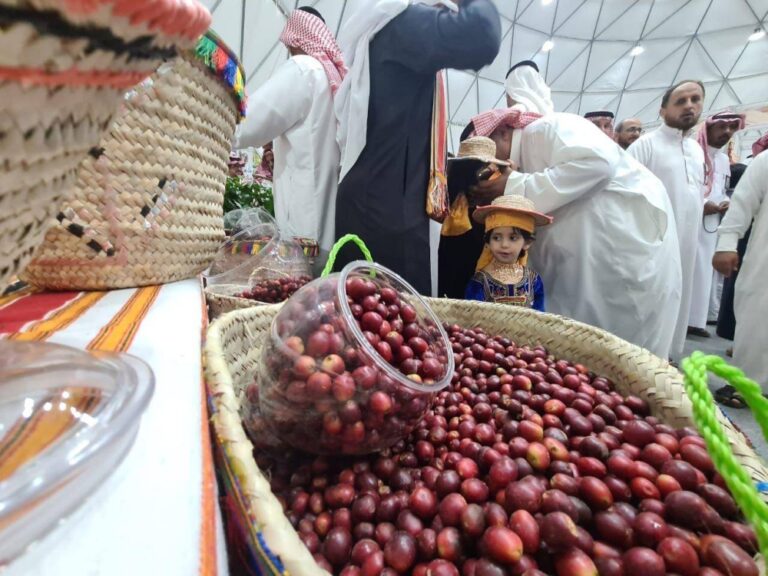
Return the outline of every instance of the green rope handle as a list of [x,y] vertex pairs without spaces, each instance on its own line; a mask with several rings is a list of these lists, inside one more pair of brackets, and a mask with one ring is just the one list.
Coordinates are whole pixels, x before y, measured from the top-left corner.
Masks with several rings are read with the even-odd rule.
[[369,250],[363,241],[357,235],[351,234],[346,234],[335,243],[330,252],[326,265],[321,273],[321,277],[325,277],[330,274],[335,264],[338,253],[347,243],[352,242],[358,246],[362,252],[365,258],[369,262],[373,262],[372,256]]
[[738,391],[754,414],[765,438],[768,439],[768,400],[763,396],[759,385],[746,377],[742,371],[730,365],[718,356],[706,355],[698,351],[682,361],[682,367],[686,391],[692,403],[694,420],[705,441],[709,453],[718,471],[724,479],[738,505],[756,531],[759,547],[763,557],[768,557],[768,507],[761,497],[753,480],[746,471],[736,460],[725,432],[716,417],[716,406],[708,385],[708,370],[725,380]]

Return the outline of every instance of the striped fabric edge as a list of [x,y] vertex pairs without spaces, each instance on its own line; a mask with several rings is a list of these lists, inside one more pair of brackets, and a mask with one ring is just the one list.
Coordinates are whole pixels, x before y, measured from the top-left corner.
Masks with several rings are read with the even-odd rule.
[[200,285],[201,305],[201,351],[200,384],[202,460],[202,490],[200,540],[200,554],[199,575],[204,576],[215,576],[218,572],[217,556],[216,503],[215,492],[216,478],[213,460],[213,449],[211,439],[210,414],[208,404],[207,388],[205,383],[202,353],[208,326],[207,304],[201,279]]
[[55,333],[60,331],[71,325],[87,311],[97,304],[106,294],[105,292],[81,293],[75,298],[64,305],[48,317],[35,323],[24,331],[9,335],[7,339],[19,341],[45,341]]
[[6,295],[0,297],[0,312],[6,307],[12,303],[16,301],[31,295],[36,292],[29,286],[28,286]]
[[82,297],[83,292],[40,292],[21,297],[9,302],[0,312],[0,336],[9,337],[25,331],[33,327],[38,323],[50,318],[54,314],[63,309],[76,299]]

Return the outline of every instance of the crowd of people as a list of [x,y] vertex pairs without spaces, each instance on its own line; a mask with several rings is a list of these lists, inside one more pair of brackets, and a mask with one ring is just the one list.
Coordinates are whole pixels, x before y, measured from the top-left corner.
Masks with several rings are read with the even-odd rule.
[[[318,11],[304,7],[292,12],[280,38],[292,55],[250,98],[251,113],[240,137],[239,146],[273,146],[276,218],[287,234],[317,239],[324,254],[341,235],[352,233],[362,238],[378,262],[396,271],[423,295],[432,292],[429,218],[443,222],[438,253],[438,295],[520,305],[556,313],[603,328],[662,357],[679,360],[687,334],[707,335],[707,317],[718,309],[718,285],[744,263],[731,305],[724,300],[721,312],[735,312],[734,361],[768,390],[768,326],[755,311],[768,309],[759,279],[768,269],[763,253],[768,227],[765,223],[766,155],[752,162],[730,202],[728,196],[731,166],[725,150],[734,133],[744,127],[744,116],[728,112],[713,115],[697,130],[706,97],[704,85],[697,80],[679,82],[668,89],[660,101],[661,126],[646,134],[639,118],[625,118],[615,127],[611,111],[594,111],[582,116],[554,111],[550,90],[532,60],[512,66],[505,80],[508,107],[482,112],[464,129],[458,154],[446,163],[447,133],[443,69],[479,69],[494,61],[501,43],[500,17],[492,0],[462,0],[459,8],[446,1],[376,0],[352,4],[337,42]],[[751,241],[741,257],[736,248],[754,219]],[[738,404],[739,396],[725,388],[719,399]],[[352,249],[341,252],[339,263],[358,258]],[[445,209],[436,208],[435,193],[445,195]]]

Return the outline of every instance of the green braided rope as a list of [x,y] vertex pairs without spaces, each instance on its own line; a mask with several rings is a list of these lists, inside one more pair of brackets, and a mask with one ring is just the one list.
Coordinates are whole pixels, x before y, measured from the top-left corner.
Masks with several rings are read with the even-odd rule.
[[338,240],[331,249],[326,265],[321,273],[321,277],[325,277],[330,274],[334,266],[338,253],[347,243],[352,242],[356,244],[360,249],[368,262],[373,262],[372,256],[369,250],[363,241],[357,235],[351,234],[347,234]]
[[708,385],[708,370],[724,379],[738,391],[755,415],[764,435],[768,440],[768,400],[763,396],[759,385],[746,377],[742,371],[728,364],[721,357],[695,352],[690,357],[683,360],[682,366],[686,391],[692,403],[694,420],[706,443],[708,451],[719,473],[724,479],[734,498],[755,530],[762,555],[768,558],[768,507],[757,491],[754,481],[743,467],[734,458],[730,444],[725,432],[716,417],[716,406]]

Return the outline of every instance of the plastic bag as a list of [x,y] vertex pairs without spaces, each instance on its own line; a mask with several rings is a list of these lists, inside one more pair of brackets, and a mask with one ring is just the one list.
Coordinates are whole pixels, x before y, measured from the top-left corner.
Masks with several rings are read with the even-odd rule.
[[274,224],[261,223],[241,231],[226,241],[220,250],[206,277],[208,290],[216,293],[252,299],[264,303],[275,303],[284,301],[299,288],[311,280],[311,265],[301,245],[292,238],[283,238]]
[[260,251],[254,259],[254,266],[249,275],[248,288],[242,292],[238,296],[266,303],[276,303],[284,301],[294,294],[297,290],[312,280],[311,266],[302,246],[292,238],[283,239],[278,236]]
[[257,207],[251,208],[239,208],[226,213],[224,216],[224,226],[225,230],[231,230],[233,234],[252,228],[261,224],[271,224],[276,226],[276,220],[271,214],[262,208]]
[[[252,267],[254,258],[264,247],[277,238],[279,242],[279,231],[277,225],[273,221],[256,224],[240,230],[228,238],[219,249],[213,262],[205,275],[208,287],[215,284],[239,284],[246,288]],[[236,216],[239,222],[242,214]]]
[[224,227],[226,231],[234,230],[235,226],[241,217],[244,210],[239,208],[227,212],[224,216]]

